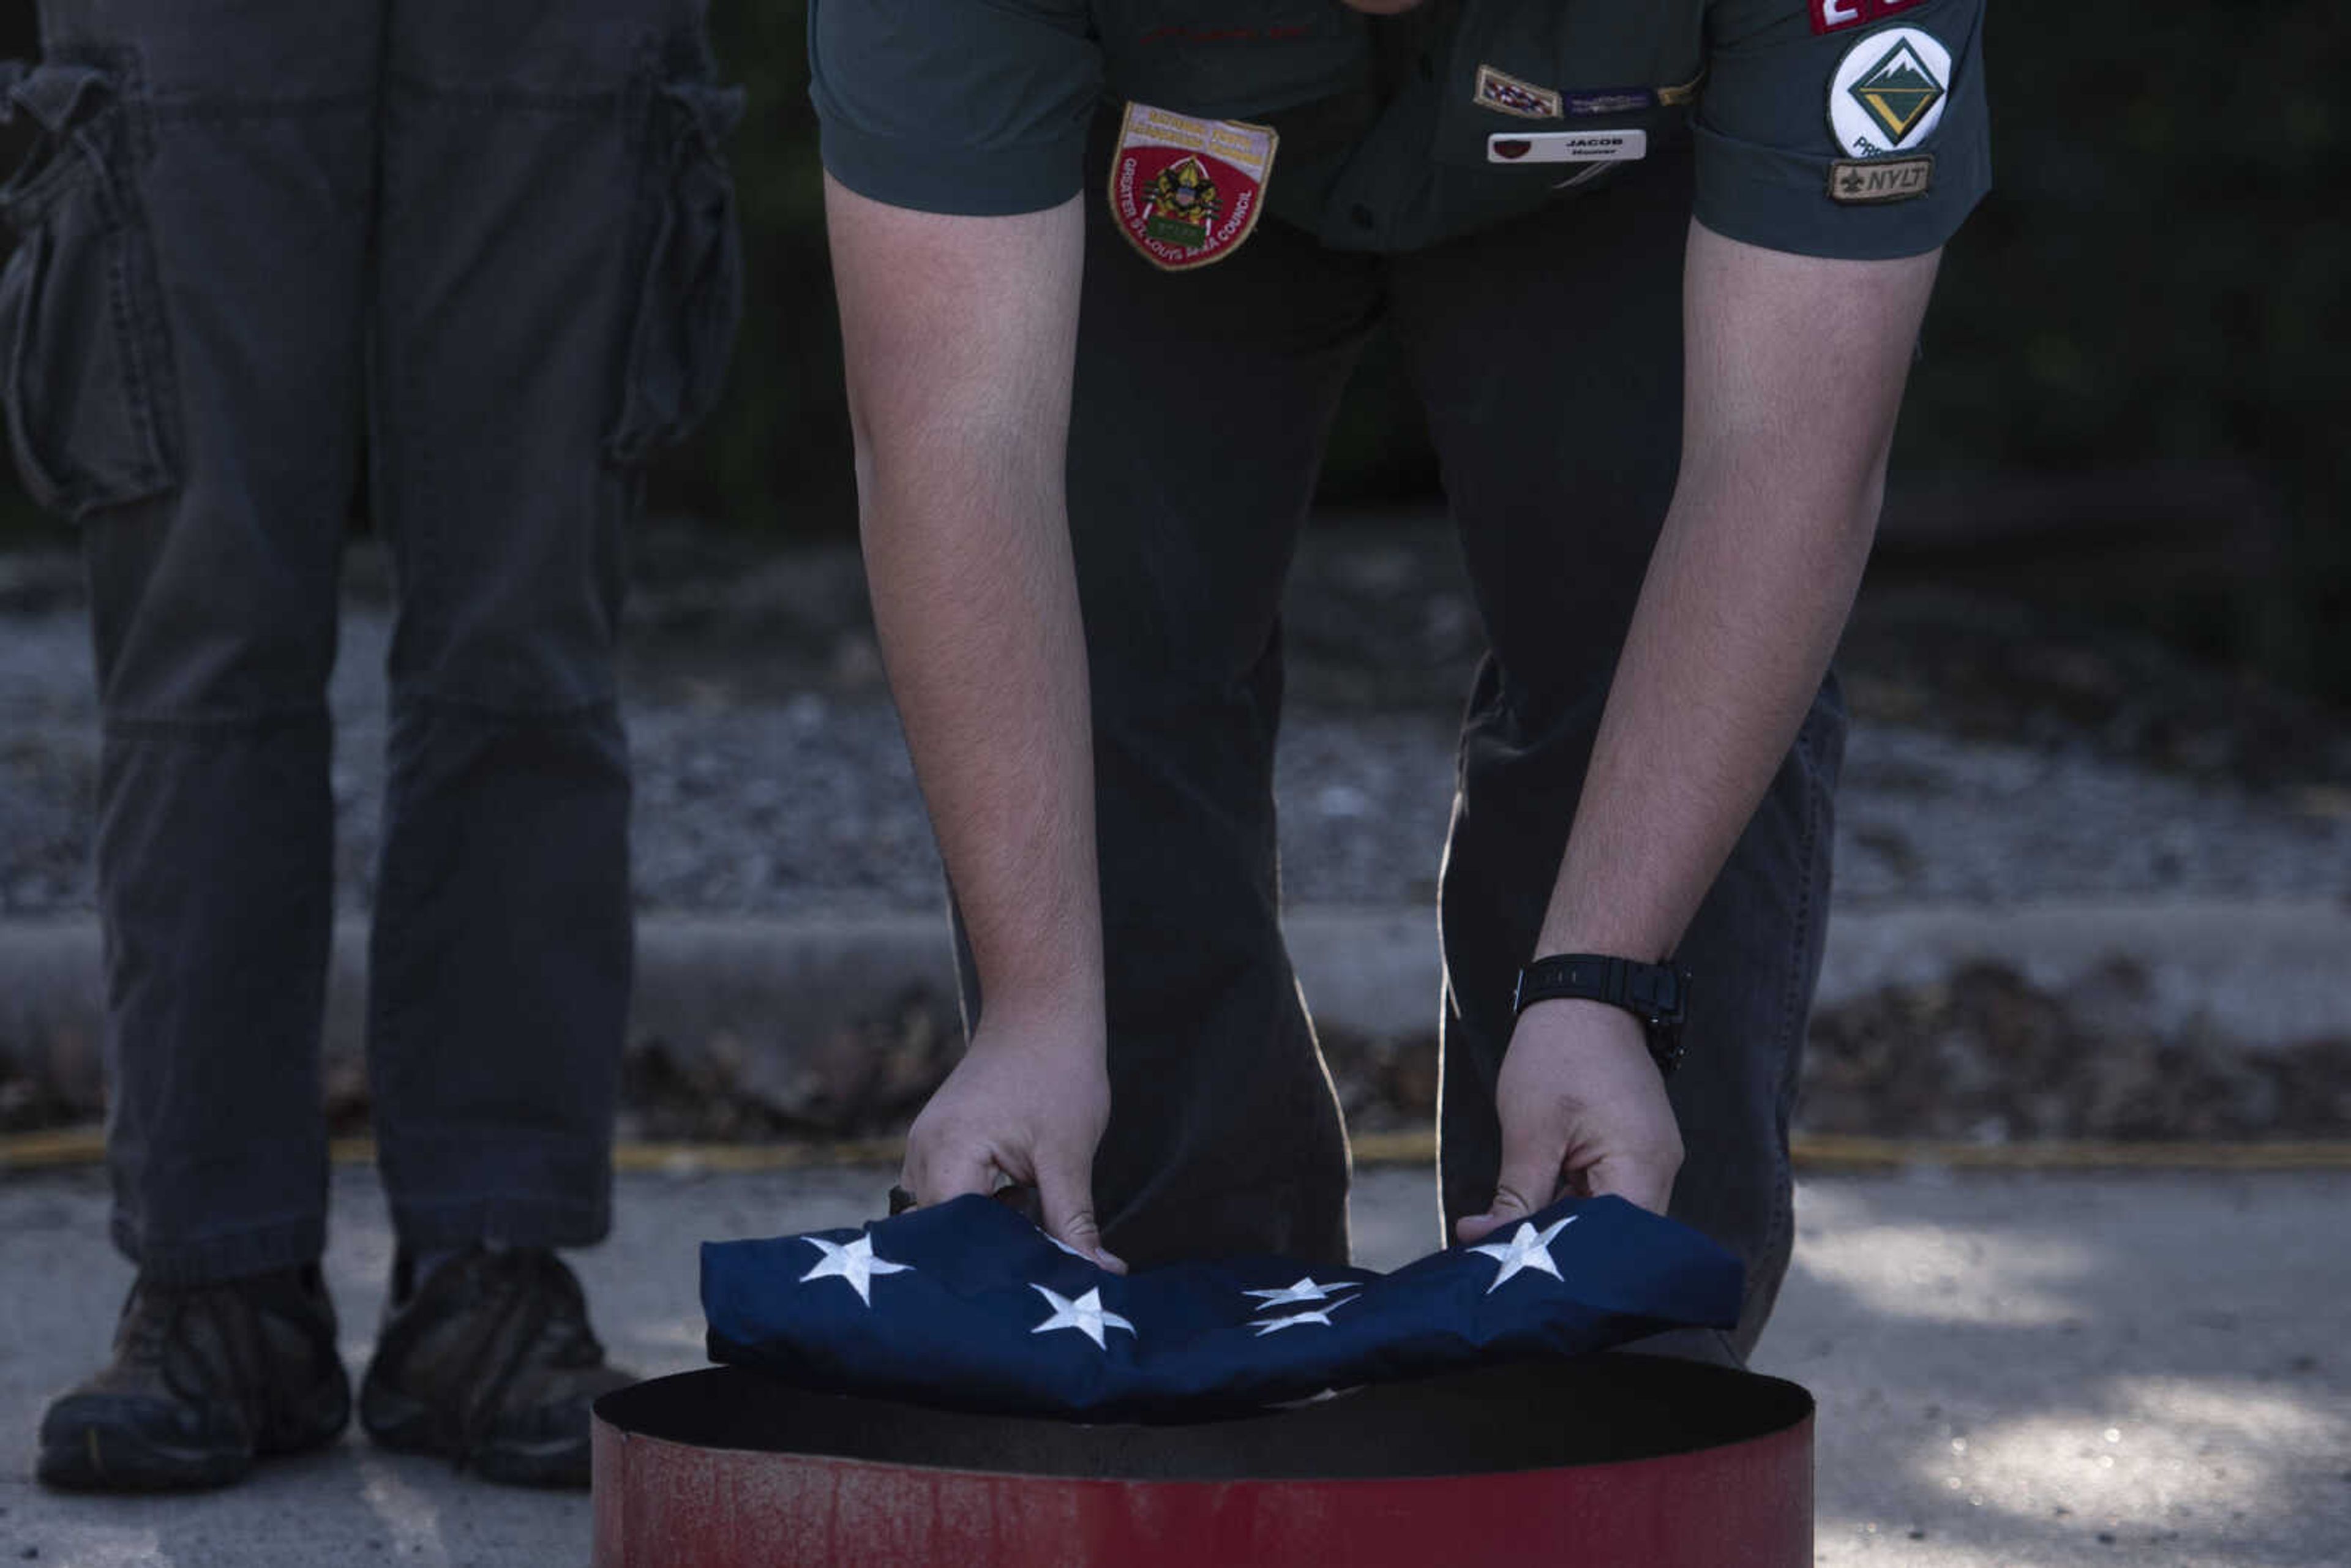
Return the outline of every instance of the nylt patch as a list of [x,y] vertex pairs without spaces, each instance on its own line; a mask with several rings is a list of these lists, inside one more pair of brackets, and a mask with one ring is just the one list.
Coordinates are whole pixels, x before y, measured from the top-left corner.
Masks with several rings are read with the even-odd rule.
[[1154,266],[1167,271],[1189,270],[1223,259],[1247,242],[1261,214],[1279,138],[1271,128],[1241,122],[1207,120],[1132,102],[1126,110],[1112,165],[1108,193],[1112,214],[1127,240]]
[[1908,157],[1860,160],[1839,160],[1831,164],[1827,192],[1832,200],[1842,204],[1876,204],[1902,201],[1924,195],[1931,189],[1935,158],[1930,152]]

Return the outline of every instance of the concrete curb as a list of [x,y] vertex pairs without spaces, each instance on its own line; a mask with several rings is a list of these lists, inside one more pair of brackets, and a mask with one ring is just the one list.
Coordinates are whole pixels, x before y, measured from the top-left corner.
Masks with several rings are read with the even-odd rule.
[[[2043,988],[2063,988],[2120,957],[2147,971],[2158,1021],[2173,1025],[2199,1015],[2220,1035],[2253,1051],[2351,1033],[2351,910],[2331,902],[2047,904],[2007,908],[1855,907],[1834,916],[1820,998],[1827,1005],[1888,986],[1934,983],[1973,960],[2007,963]],[[912,994],[950,997],[953,973],[944,919],[927,914],[823,920],[656,915],[641,921],[632,1040],[662,1040],[685,1059],[713,1061],[743,1090],[787,1103],[830,1044],[855,1022],[888,1013]],[[101,942],[95,920],[0,923],[0,1070],[32,1080],[69,1107],[98,1106],[102,1017]],[[1324,1023],[1357,1035],[1388,1039],[1434,1033],[1439,971],[1434,917],[1426,909],[1309,908],[1291,912],[1287,927],[1302,988]],[[359,1061],[364,1014],[365,927],[352,919],[336,930],[325,1036],[329,1071]]]

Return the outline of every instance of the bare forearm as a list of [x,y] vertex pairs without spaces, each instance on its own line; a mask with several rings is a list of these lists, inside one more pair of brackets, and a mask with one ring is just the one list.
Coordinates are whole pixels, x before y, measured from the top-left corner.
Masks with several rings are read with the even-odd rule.
[[863,507],[862,532],[878,629],[907,738],[991,1004],[1023,1005],[1039,998],[1099,996],[1100,950],[1085,663],[1075,590],[1065,550],[1057,556],[1029,532],[1003,529],[996,520],[1007,510],[1057,516],[1060,497],[1024,485],[1005,493],[930,497],[907,497],[879,484]]
[[1901,264],[1826,264],[1757,254],[1698,229],[1692,240],[1687,444],[1678,490],[1653,558],[1604,716],[1581,803],[1540,937],[1540,952],[1596,950],[1652,960],[1673,949],[1792,744],[1846,621],[1877,519],[1886,456],[1910,346],[1933,275],[1933,258]]
[[878,207],[835,187],[829,191],[852,402],[858,435],[862,535],[885,662],[941,849],[964,914],[990,1013],[1084,1012],[1080,1033],[1100,1038],[1100,946],[1085,660],[1067,531],[1063,465],[1081,232],[1077,208],[998,219],[946,220]]
[[1876,514],[1874,497],[1824,518],[1760,516],[1729,494],[1685,495],[1661,537],[1611,692],[1573,829],[1540,938],[1541,952],[1600,951],[1655,961],[1674,947],[1793,738],[1834,647],[1859,578]]

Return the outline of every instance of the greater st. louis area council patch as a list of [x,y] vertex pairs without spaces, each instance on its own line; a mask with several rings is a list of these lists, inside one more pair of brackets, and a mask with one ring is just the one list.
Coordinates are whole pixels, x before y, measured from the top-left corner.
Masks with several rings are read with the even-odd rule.
[[1248,239],[1259,217],[1279,138],[1270,128],[1233,121],[1208,121],[1133,102],[1127,107],[1111,171],[1109,198],[1113,216],[1131,244],[1154,266],[1167,271],[1189,270],[1225,258]]

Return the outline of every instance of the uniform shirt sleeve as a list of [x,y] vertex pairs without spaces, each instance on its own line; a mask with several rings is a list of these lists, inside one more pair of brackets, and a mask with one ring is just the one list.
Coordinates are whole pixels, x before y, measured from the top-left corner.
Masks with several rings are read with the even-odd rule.
[[1074,195],[1081,186],[1086,132],[1102,88],[1101,49],[1090,36],[1088,0],[810,0],[809,36],[812,98],[820,119],[822,162],[831,174],[853,192],[890,205],[949,214],[998,215],[1050,209]]
[[1708,70],[1697,121],[1697,217],[1720,235],[1774,250],[1829,257],[1880,259],[1923,254],[1944,245],[1991,186],[1990,147],[1981,48],[1984,0],[1717,0],[1708,9]]

